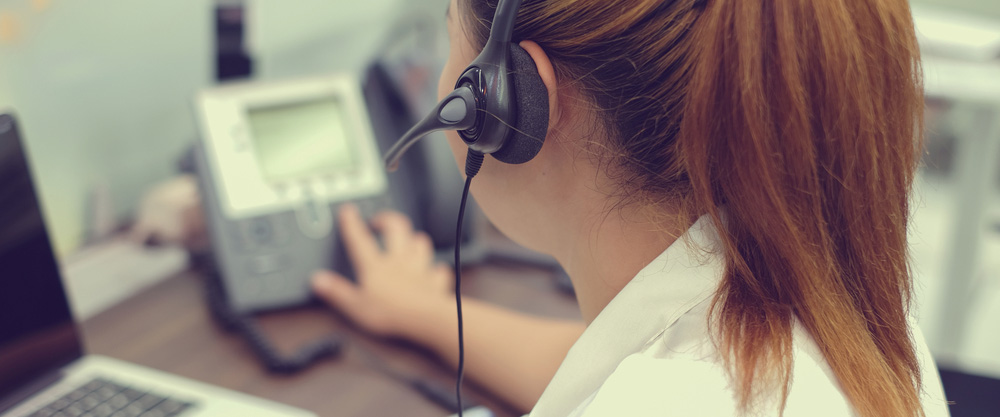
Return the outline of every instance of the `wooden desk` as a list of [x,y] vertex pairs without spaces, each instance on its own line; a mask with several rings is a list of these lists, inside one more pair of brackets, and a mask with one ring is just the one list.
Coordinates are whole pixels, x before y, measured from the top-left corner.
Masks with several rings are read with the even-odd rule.
[[[109,356],[313,411],[322,416],[446,416],[447,412],[401,383],[375,370],[366,359],[366,353],[377,357],[399,372],[432,380],[444,387],[454,387],[455,372],[429,352],[402,342],[377,339],[361,333],[326,307],[310,307],[267,314],[260,318],[261,327],[283,349],[290,350],[321,335],[336,332],[345,336],[347,344],[340,358],[324,361],[301,373],[290,376],[273,376],[264,371],[241,338],[225,332],[213,323],[203,299],[201,278],[197,272],[189,272],[165,281],[84,322],[82,330],[88,352]],[[579,312],[574,298],[555,291],[550,273],[532,268],[496,265],[471,268],[463,272],[463,294],[523,311],[565,318],[579,318]],[[520,414],[472,382],[466,382],[465,396],[494,410],[498,416],[515,416]]]

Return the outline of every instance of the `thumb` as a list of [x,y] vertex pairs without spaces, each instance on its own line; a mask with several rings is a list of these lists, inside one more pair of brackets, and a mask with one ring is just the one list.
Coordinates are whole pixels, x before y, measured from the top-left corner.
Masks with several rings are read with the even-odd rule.
[[330,271],[319,271],[313,274],[311,283],[313,291],[328,304],[340,310],[349,316],[355,317],[361,304],[361,295],[356,285],[340,274]]

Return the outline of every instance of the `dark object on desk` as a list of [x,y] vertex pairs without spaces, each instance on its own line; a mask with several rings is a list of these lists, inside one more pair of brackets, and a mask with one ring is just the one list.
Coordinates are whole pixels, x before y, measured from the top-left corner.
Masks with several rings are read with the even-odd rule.
[[249,54],[246,50],[244,39],[245,30],[246,4],[241,1],[229,1],[217,2],[215,9],[216,51],[216,78],[219,82],[248,78],[253,74],[253,62]]
[[[399,371],[389,366],[383,361],[371,353],[360,349],[359,352],[369,366],[383,374],[410,387],[419,393],[425,398],[452,413],[457,413],[460,407],[452,387],[445,387],[427,379],[415,377]],[[462,405],[466,410],[480,405],[465,399]]]
[[52,250],[23,144],[13,115],[0,114],[0,195],[4,196],[0,208],[0,282],[0,390],[0,413],[6,408],[4,402],[34,379],[55,373],[61,368],[82,356],[83,352],[61,280],[60,271]]
[[954,402],[949,407],[952,417],[972,417],[995,416],[1000,408],[1000,380],[941,368],[940,372],[947,400]]
[[441,406],[448,411],[454,413],[458,413],[460,407],[464,411],[479,406],[467,399],[463,399],[462,404],[459,404],[454,392],[451,387],[445,388],[428,381],[417,379],[412,379],[409,385],[415,390],[431,401]]
[[251,315],[237,312],[229,306],[218,278],[210,275],[205,281],[206,300],[214,319],[225,329],[240,334],[247,342],[255,355],[269,372],[280,374],[292,374],[303,370],[323,359],[335,357],[340,353],[343,343],[342,338],[332,335],[324,337],[300,347],[296,352],[290,355],[284,355],[275,347],[264,333],[257,325]]

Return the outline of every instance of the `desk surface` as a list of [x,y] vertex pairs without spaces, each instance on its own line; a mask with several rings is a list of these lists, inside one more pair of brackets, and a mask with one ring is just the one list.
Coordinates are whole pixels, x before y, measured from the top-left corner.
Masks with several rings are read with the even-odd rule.
[[[374,355],[396,371],[434,381],[444,387],[454,387],[454,371],[431,353],[406,343],[379,339],[363,334],[329,309],[317,306],[265,314],[259,318],[260,326],[285,352],[332,331],[346,336],[347,344],[341,357],[323,362],[293,376],[271,376],[259,366],[243,340],[222,330],[211,320],[201,292],[201,275],[192,271],[166,280],[84,322],[81,327],[88,352],[120,359],[310,410],[322,416],[444,416],[448,413],[399,382],[379,372],[371,366],[369,356]],[[463,294],[523,311],[564,318],[580,317],[573,297],[555,292],[552,274],[539,269],[510,266],[490,265],[463,270]],[[515,416],[517,412],[472,382],[466,382],[465,396],[494,410],[498,416]]]

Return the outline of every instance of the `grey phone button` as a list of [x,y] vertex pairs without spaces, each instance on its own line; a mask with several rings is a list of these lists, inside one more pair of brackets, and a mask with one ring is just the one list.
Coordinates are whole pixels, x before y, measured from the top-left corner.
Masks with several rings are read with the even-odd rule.
[[228,240],[232,245],[235,250],[246,253],[253,252],[257,249],[253,241],[249,238],[245,232],[247,220],[232,224],[234,225],[228,231],[232,238]]
[[247,263],[247,269],[251,274],[260,275],[265,275],[274,273],[286,268],[290,265],[289,257],[282,255],[263,255],[250,258]]
[[300,284],[295,280],[291,280],[286,277],[271,277],[265,281],[264,289],[267,293],[276,295],[281,294],[287,294],[293,291],[292,287]]
[[239,285],[231,286],[245,298],[256,298],[262,294],[263,290],[263,283],[257,278],[242,279]]
[[375,215],[380,211],[391,207],[388,197],[382,196],[377,196],[371,198],[363,199],[353,202],[356,204],[363,216],[367,218]]
[[269,243],[272,239],[274,235],[273,227],[270,221],[265,218],[251,220],[247,225],[247,233],[248,237],[258,243],[263,244]]
[[271,215],[266,217],[240,221],[233,232],[233,244],[236,250],[251,253],[270,248],[279,248],[290,240],[291,228],[297,227],[292,220],[281,215]]
[[333,227],[333,219],[329,205],[325,203],[321,203],[314,200],[310,200],[296,209],[296,218],[301,232],[306,236],[315,239],[323,239],[331,234]]

